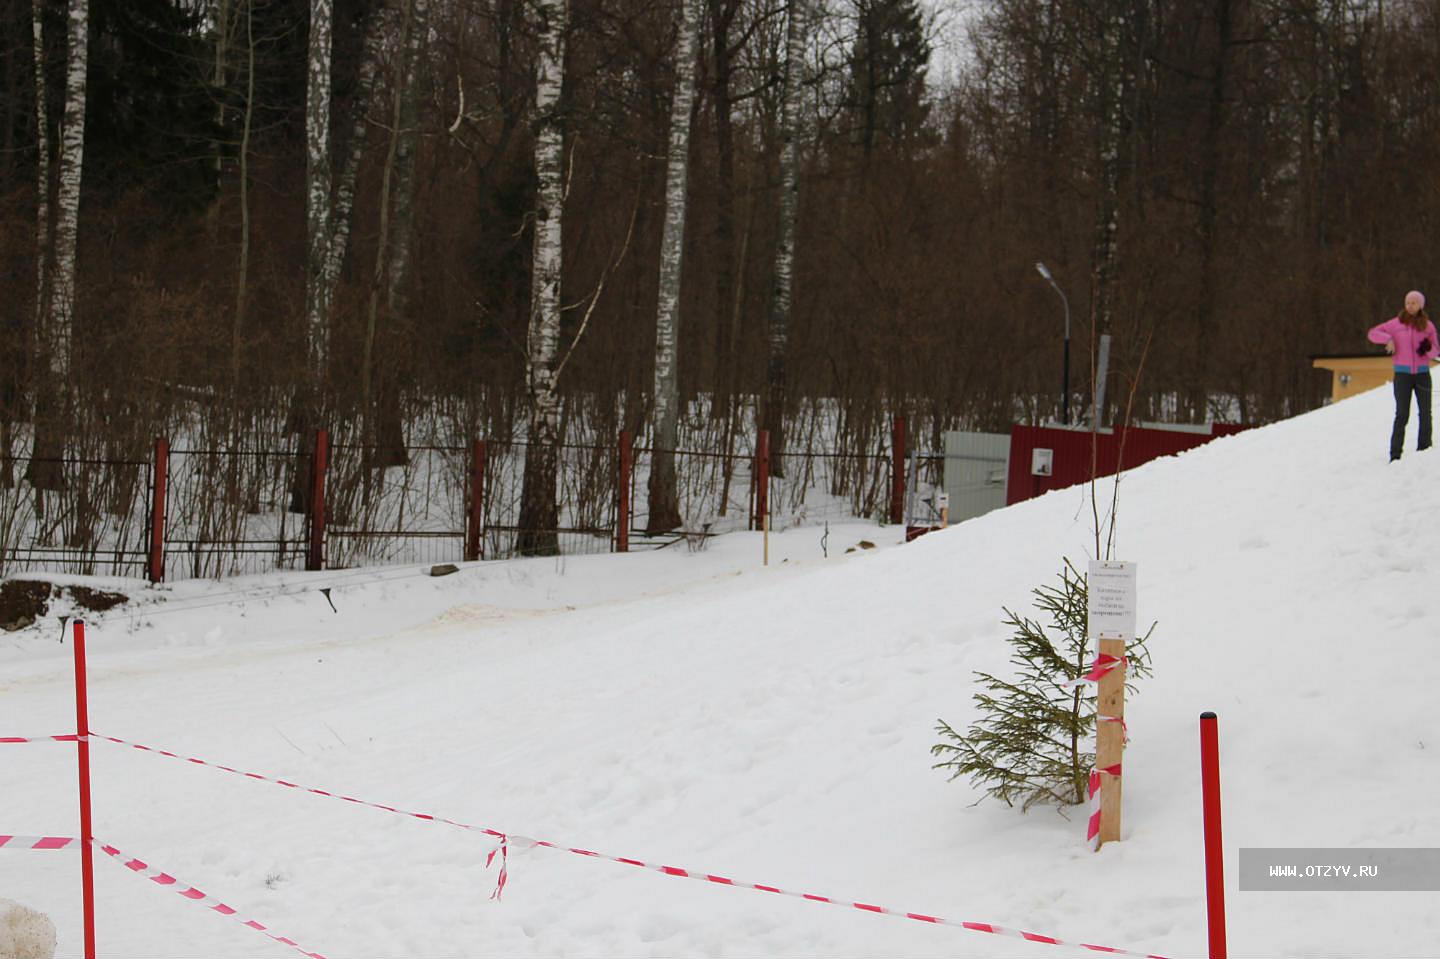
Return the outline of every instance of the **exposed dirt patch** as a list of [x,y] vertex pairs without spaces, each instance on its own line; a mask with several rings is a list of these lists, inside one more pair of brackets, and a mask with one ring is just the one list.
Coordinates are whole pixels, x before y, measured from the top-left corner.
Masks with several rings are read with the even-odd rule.
[[82,586],[68,586],[63,588],[78,608],[94,612],[103,612],[128,601],[128,597],[121,593],[97,590]]
[[61,586],[42,581],[11,579],[0,583],[0,630],[15,631],[26,628],[44,616],[53,601],[67,598],[76,609],[91,612],[103,612],[128,601],[128,597],[121,593],[94,589],[83,586]]
[[22,629],[32,624],[47,612],[53,585],[46,582],[23,580],[7,580],[0,584],[0,629],[11,631]]

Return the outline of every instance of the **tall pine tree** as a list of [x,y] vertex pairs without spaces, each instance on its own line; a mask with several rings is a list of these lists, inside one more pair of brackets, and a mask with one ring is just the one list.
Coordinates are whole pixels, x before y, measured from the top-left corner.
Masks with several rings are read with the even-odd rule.
[[877,146],[897,146],[912,140],[924,127],[929,109],[925,99],[925,78],[932,47],[926,34],[926,19],[916,0],[855,0],[855,35],[851,57],[847,110],[852,133],[867,159]]

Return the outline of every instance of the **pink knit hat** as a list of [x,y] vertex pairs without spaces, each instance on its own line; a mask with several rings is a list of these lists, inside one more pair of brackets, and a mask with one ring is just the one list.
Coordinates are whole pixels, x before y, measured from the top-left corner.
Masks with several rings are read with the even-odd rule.
[[1419,301],[1418,309],[1423,309],[1425,305],[1425,297],[1419,290],[1412,290],[1407,293],[1405,299],[1407,304],[1411,297],[1416,297]]

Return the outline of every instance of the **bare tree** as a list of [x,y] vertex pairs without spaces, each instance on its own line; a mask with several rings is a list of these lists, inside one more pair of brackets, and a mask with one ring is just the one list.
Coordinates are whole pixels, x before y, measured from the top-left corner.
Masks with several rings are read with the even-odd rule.
[[230,368],[230,386],[232,395],[238,396],[240,373],[240,357],[241,333],[247,308],[249,288],[251,226],[251,208],[249,192],[251,138],[255,104],[255,42],[253,26],[254,0],[245,0],[246,44],[246,92],[238,159],[240,226],[236,294],[231,333]]
[[43,329],[47,321],[50,290],[50,278],[48,270],[51,255],[49,234],[51,211],[50,159],[48,93],[45,66],[46,62],[43,21],[44,0],[32,0],[36,106],[36,128],[38,163],[37,186],[37,231],[36,256],[37,280],[35,306],[36,329]]
[[[59,459],[63,454],[71,409],[70,369],[76,311],[76,270],[80,192],[83,171],[88,60],[88,0],[70,0],[68,12],[66,91],[60,142],[59,168],[55,207],[53,290],[37,328],[37,344],[44,357],[44,372],[37,387],[35,454],[27,476],[37,489],[60,490],[64,481]],[[44,102],[44,85],[37,94],[37,102]]]
[[[1093,349],[1104,350],[1102,338],[1111,332],[1121,258],[1120,247],[1121,174],[1129,128],[1126,105],[1135,85],[1135,57],[1139,45],[1135,35],[1144,26],[1132,0],[1112,0],[1101,7],[1098,22],[1098,57],[1096,65],[1094,102],[1098,127],[1097,186],[1099,194],[1095,218],[1092,257],[1092,291],[1090,321]],[[1106,383],[1097,382],[1092,391],[1092,402],[1103,407]],[[1092,378],[1106,375],[1105,363],[1096,360],[1092,351]],[[1092,409],[1092,426],[1103,425],[1106,419],[1104,408]]]
[[1200,281],[1195,313],[1192,387],[1190,391],[1191,417],[1200,422],[1207,420],[1210,373],[1215,338],[1214,333],[1218,286],[1219,175],[1225,159],[1222,141],[1227,111],[1227,62],[1234,44],[1235,0],[1214,0],[1217,33],[1211,71],[1204,138],[1200,148],[1205,152],[1201,172],[1200,204],[1198,226],[1200,245]]
[[[213,32],[213,61],[210,81],[214,91],[221,91],[226,87],[232,36],[234,11],[236,0],[210,0],[209,15]],[[211,147],[213,154],[211,162],[215,185],[216,202],[212,203],[208,219],[208,225],[213,235],[219,224],[221,212],[219,198],[222,194],[224,166],[224,141],[217,136]],[[224,96],[216,97],[215,110],[215,127],[219,131],[225,127],[226,107]],[[247,0],[247,21],[252,18],[248,9],[249,0]]]
[[68,15],[67,63],[65,108],[61,138],[60,168],[56,200],[54,299],[48,346],[51,374],[63,392],[70,372],[76,305],[76,277],[79,213],[85,141],[85,121],[88,63],[88,0],[70,0]]
[[769,315],[768,356],[765,399],[762,408],[762,426],[769,431],[772,471],[777,476],[783,476],[784,435],[783,430],[787,388],[787,365],[793,293],[793,270],[799,183],[798,141],[801,56],[803,44],[801,0],[788,0],[787,7],[784,73],[779,135],[780,139],[779,184],[773,287]]
[[372,426],[366,431],[375,445],[370,462],[376,466],[403,466],[407,461],[394,363],[381,373],[378,401],[372,384],[376,372],[375,353],[382,289],[384,302],[383,315],[387,324],[402,322],[408,309],[408,283],[411,261],[418,113],[420,56],[429,27],[427,0],[407,0],[392,100],[391,139],[382,178],[381,201],[381,232],[368,311],[361,371],[363,414]]
[[309,41],[307,63],[306,126],[306,204],[307,246],[305,315],[310,382],[306,426],[313,427],[315,423],[309,421],[318,411],[315,407],[323,394],[329,358],[329,308],[334,284],[331,271],[338,268],[328,255],[330,246],[331,178],[329,138],[330,128],[333,0],[310,0]]
[[735,51],[732,47],[731,29],[741,8],[741,0],[706,0],[710,15],[711,67],[711,92],[716,142],[716,206],[714,232],[715,252],[715,308],[712,321],[715,332],[714,400],[711,411],[714,416],[728,418],[734,389],[733,379],[735,362],[730,340],[732,326],[731,319],[735,312],[737,280],[743,279],[743,268],[738,270],[735,237],[735,186],[734,97]]
[[517,550],[523,555],[550,555],[559,552],[556,488],[560,434],[560,400],[557,390],[561,309],[563,173],[564,132],[561,99],[568,0],[538,0],[536,7],[540,23],[537,40],[535,103],[536,118],[535,161],[537,184],[535,212],[531,302],[527,346],[527,393],[529,416]]
[[691,115],[695,89],[695,50],[699,27],[700,0],[680,0],[680,19],[675,50],[675,87],[672,101],[665,196],[665,214],[661,245],[655,342],[654,393],[654,437],[649,486],[647,533],[669,531],[682,525],[676,483],[674,452],[678,444],[678,342],[679,308],[687,203],[686,193]]
[[323,274],[330,286],[326,296],[332,298],[348,249],[352,225],[354,200],[360,167],[368,140],[369,113],[373,100],[386,34],[394,25],[392,0],[377,0],[378,8],[369,13],[355,95],[350,110],[350,136],[330,215],[330,231]]

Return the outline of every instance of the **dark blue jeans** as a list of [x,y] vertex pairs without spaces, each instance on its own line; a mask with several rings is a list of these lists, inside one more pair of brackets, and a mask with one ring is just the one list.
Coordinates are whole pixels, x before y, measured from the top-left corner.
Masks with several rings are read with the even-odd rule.
[[1396,406],[1390,449],[1390,460],[1400,459],[1409,415],[1412,392],[1418,408],[1419,432],[1417,448],[1423,451],[1431,446],[1432,436],[1431,403],[1431,377],[1428,370],[1418,373],[1410,373],[1397,370],[1394,374],[1393,386]]

